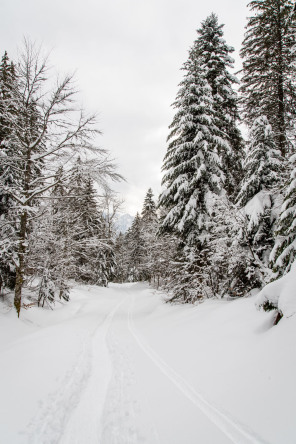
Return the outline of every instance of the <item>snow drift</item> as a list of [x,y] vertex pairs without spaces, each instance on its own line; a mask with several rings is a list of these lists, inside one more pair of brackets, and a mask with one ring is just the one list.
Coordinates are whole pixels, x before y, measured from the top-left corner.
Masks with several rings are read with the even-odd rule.
[[296,312],[296,295],[295,291],[296,287],[296,260],[292,266],[290,271],[286,275],[279,279],[265,286],[257,296],[256,300],[256,304],[257,308],[268,307],[276,309],[285,317],[289,317],[293,316]]

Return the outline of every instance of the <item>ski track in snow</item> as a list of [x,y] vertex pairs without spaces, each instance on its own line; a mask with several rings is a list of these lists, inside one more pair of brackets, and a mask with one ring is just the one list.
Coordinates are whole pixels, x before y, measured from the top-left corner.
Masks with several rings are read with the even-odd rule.
[[[113,373],[105,403],[104,410],[101,420],[102,428],[102,434],[100,444],[138,444],[147,441],[154,444],[161,443],[154,423],[151,417],[145,413],[149,410],[149,402],[142,390],[135,391],[135,385],[136,377],[134,364],[131,359],[131,353],[130,344],[120,340],[115,332],[111,328],[108,333],[107,343],[113,365]],[[129,331],[126,323],[128,314],[124,314],[123,320],[124,330]],[[145,420],[145,425],[139,426],[140,417]],[[132,344],[135,342],[132,337]]]
[[116,312],[125,301],[125,299],[120,301],[110,313],[98,324],[90,335],[91,339],[86,338],[80,355],[74,366],[68,371],[61,384],[59,389],[53,393],[44,401],[40,403],[40,410],[37,417],[28,425],[28,444],[97,444],[100,440],[99,420],[102,412],[108,386],[110,381],[108,377],[111,373],[109,354],[106,344],[106,337],[114,316]]
[[264,440],[247,427],[235,419],[229,414],[222,411],[212,404],[171,367],[140,337],[135,328],[132,315],[134,303],[134,297],[133,299],[128,312],[128,327],[132,335],[139,346],[142,350],[153,362],[160,370],[181,392],[188,399],[216,426],[235,444],[268,444],[268,442]]
[[140,409],[138,401],[132,398],[130,391],[135,375],[132,367],[126,353],[121,348],[117,340],[109,333],[110,337],[108,346],[113,364],[113,373],[108,391],[101,421],[102,427],[102,431],[101,444],[138,444],[138,434],[136,426],[136,416]]

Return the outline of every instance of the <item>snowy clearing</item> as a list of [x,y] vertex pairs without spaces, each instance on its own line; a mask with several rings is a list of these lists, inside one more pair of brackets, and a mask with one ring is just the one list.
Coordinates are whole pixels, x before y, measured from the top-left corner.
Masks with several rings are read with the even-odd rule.
[[277,326],[273,326],[274,314],[256,310],[254,297],[229,302],[210,300],[198,306],[171,306],[163,303],[162,295],[150,289],[144,284],[113,285],[108,288],[81,286],[72,290],[70,303],[58,305],[54,311],[32,308],[22,311],[19,321],[13,311],[5,312],[4,305],[0,303],[0,353],[1,359],[0,442],[7,444],[116,444],[181,444],[221,444],[280,443],[291,444],[296,442],[296,383],[295,379],[296,361],[295,345],[296,317],[283,318]]

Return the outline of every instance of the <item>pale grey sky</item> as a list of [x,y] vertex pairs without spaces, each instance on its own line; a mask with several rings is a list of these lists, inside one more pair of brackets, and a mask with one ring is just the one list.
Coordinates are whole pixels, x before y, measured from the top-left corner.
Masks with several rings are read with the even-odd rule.
[[87,111],[99,113],[98,128],[104,132],[100,142],[103,147],[109,149],[119,167],[119,171],[128,181],[114,187],[125,200],[125,210],[133,215],[141,210],[143,199],[150,186],[156,197],[160,191],[162,161],[166,150],[166,139],[174,111],[170,105],[174,101],[182,75],[180,68],[187,58],[189,49],[196,37],[196,31],[202,21],[212,12],[218,13],[219,23],[224,23],[225,38],[228,44],[235,47],[236,68],[240,67],[238,56],[248,13],[247,1],[241,0],[74,0],[12,0],[8,2],[4,0],[0,8],[1,21],[0,34],[0,56],[7,50],[10,58],[14,58],[24,36],[51,51],[50,62],[61,72],[76,72],[76,83],[81,92],[80,98]]

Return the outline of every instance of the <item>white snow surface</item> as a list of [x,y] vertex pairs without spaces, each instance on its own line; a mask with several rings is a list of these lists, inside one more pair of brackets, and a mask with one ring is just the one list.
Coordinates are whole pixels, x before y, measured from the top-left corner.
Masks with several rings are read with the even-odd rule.
[[265,302],[269,302],[275,307],[282,313],[284,317],[290,317],[296,314],[296,295],[295,291],[296,287],[296,260],[292,265],[290,271],[285,275],[281,278],[265,286],[258,294],[256,300],[256,304],[258,308],[262,307]]
[[163,302],[163,295],[148,288],[147,284],[123,284],[102,288],[91,286],[77,286],[71,291],[71,302],[57,305],[54,311],[31,308],[22,311],[19,321],[12,309],[8,313],[0,302],[0,442],[4,444],[198,444],[268,444],[294,444],[296,440],[296,346],[296,316],[282,319],[277,326],[273,326],[273,314],[256,310],[254,297],[232,301],[209,300],[197,306],[171,306]]

